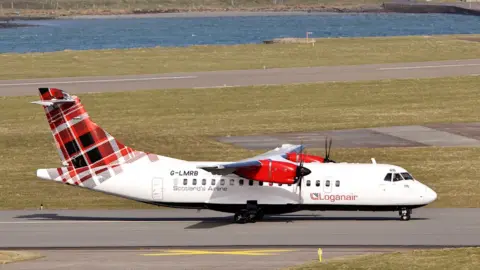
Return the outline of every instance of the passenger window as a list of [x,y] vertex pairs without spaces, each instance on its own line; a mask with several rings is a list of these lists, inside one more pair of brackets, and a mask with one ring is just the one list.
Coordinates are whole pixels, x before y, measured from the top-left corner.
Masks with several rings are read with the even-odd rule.
[[193,179],[193,185],[196,185],[197,180],[195,179]]
[[186,185],[187,185],[188,181],[187,179],[183,179],[183,184]]
[[281,182],[280,184],[279,182],[278,186],[282,186]]
[[311,185],[311,181],[309,180],[307,180],[306,185],[306,186],[310,186]]
[[233,187],[234,183],[234,179],[230,179],[230,185],[232,185]]
[[341,186],[340,185],[340,181],[338,180],[336,180],[335,185],[337,187]]
[[244,182],[244,180],[242,179],[239,180],[239,185],[242,186],[243,186]]
[[330,180],[326,180],[325,185],[327,187],[331,186],[330,185]]
[[394,182],[403,180],[402,176],[398,173],[395,173],[393,179]]
[[215,185],[216,181],[217,180],[213,179],[212,178],[211,185]]
[[206,185],[206,179],[202,179],[202,185]]
[[291,185],[292,184],[288,184],[289,188]]
[[260,186],[263,186],[263,182],[261,180],[259,183]]
[[225,179],[221,179],[220,183],[222,186],[225,185]]
[[391,181],[392,175],[392,173],[389,173],[385,176],[384,181]]
[[253,180],[249,180],[249,185],[252,186],[254,182]]
[[320,185],[320,180],[316,180],[316,186],[319,187]]

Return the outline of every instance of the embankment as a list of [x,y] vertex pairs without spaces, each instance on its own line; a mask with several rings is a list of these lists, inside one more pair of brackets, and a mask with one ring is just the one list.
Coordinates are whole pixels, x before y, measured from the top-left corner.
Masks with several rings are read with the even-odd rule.
[[405,13],[446,13],[450,14],[473,15],[480,16],[480,4],[474,3],[424,3],[398,3],[394,2],[392,3],[384,3],[383,8],[386,12]]

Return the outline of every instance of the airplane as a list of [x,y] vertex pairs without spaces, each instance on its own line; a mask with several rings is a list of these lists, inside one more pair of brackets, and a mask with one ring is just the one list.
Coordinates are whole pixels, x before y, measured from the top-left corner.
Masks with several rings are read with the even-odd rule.
[[377,164],[373,158],[371,163],[358,163],[336,162],[329,159],[329,152],[323,157],[305,154],[303,145],[285,144],[259,155],[236,161],[189,161],[137,150],[123,144],[91,120],[79,97],[57,88],[39,88],[40,100],[31,103],[42,105],[57,148],[63,167],[38,169],[36,174],[39,179],[48,180],[83,188],[153,205],[177,208],[198,209],[207,209],[233,214],[234,223],[252,223],[263,219],[264,215],[286,214],[303,210],[318,211],[398,211],[401,221],[410,220],[413,209],[425,206],[436,200],[437,196],[436,192],[416,179],[405,169],[399,166],[387,164]]

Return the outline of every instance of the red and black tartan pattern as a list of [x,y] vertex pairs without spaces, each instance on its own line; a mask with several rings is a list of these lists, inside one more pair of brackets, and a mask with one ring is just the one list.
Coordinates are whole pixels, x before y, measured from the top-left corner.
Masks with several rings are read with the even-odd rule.
[[[119,174],[123,172],[125,166],[139,160],[140,159],[146,157],[148,158],[149,162],[155,162],[159,160],[159,157],[157,155],[141,152],[136,151],[134,157],[127,160],[121,164],[117,164],[93,168],[83,167],[81,168],[67,167],[52,169],[48,169],[51,179],[59,181],[70,184],[77,185],[89,188],[93,188],[114,176]],[[96,177],[96,180],[93,178]]]
[[59,89],[53,88],[39,88],[41,101],[58,100],[72,100],[72,102],[51,106],[43,106],[46,114],[47,120],[50,126],[61,160],[67,163],[67,167],[47,170],[51,177],[63,182],[92,188],[98,184],[110,179],[112,176],[120,174],[123,170],[123,166],[134,162],[144,157],[148,157],[150,162],[154,162],[159,160],[158,156],[153,154],[137,151],[122,144],[108,133],[93,122],[84,108],[77,96],[71,96],[67,93]]
[[[123,161],[128,158],[133,156],[134,150],[124,145],[117,140],[93,122],[85,110],[78,97],[74,96],[67,96],[75,101],[74,102],[61,104],[53,106],[43,106],[62,161],[75,168],[80,168],[84,167],[93,168]],[[39,88],[41,100],[46,101],[54,99],[66,99],[66,93],[61,90],[53,88]]]

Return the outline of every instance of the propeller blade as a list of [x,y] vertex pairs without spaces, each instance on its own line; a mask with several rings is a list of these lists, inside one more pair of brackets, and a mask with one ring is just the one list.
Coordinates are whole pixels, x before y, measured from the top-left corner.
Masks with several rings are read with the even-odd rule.
[[330,162],[331,163],[336,163],[335,161],[330,159],[330,157],[331,149],[333,141],[330,137],[329,143],[328,150],[325,157],[324,162],[326,163]]
[[324,154],[325,158],[326,160],[328,156],[327,149],[327,136],[325,136],[325,156]]
[[333,140],[330,138],[329,147],[329,151],[328,152],[330,157],[330,155],[331,149]]

